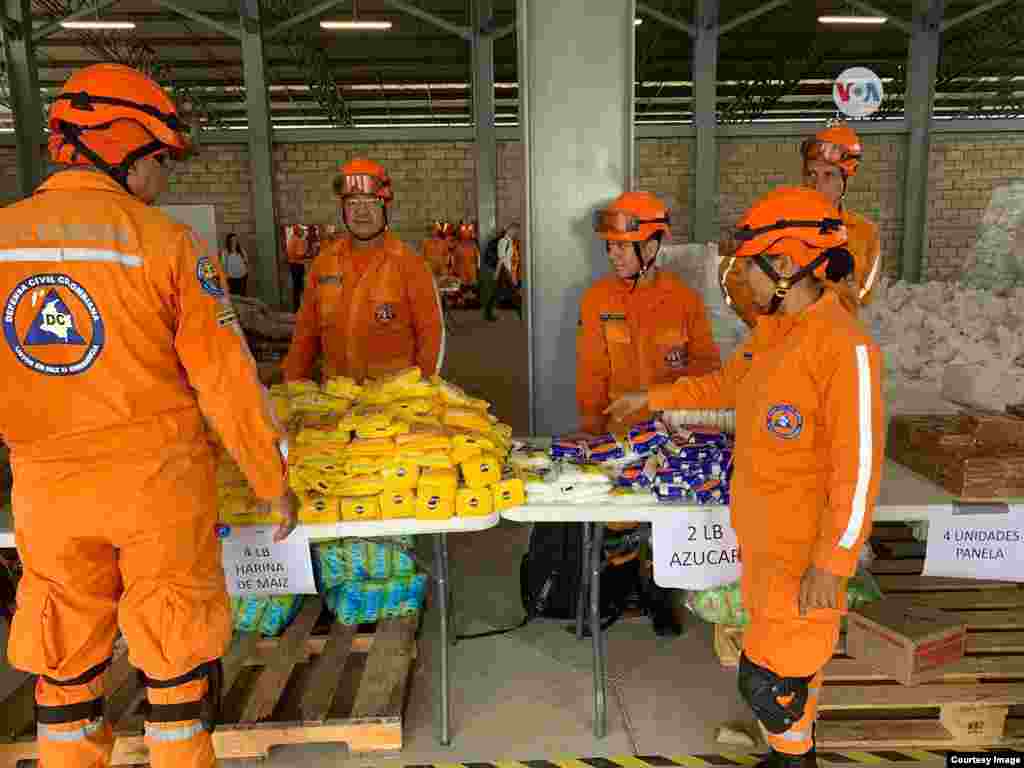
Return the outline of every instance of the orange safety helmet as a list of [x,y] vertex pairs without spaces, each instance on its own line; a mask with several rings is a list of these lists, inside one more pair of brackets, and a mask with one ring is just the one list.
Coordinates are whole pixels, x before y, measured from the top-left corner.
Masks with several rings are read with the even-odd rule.
[[619,196],[605,209],[596,212],[594,218],[594,228],[599,237],[607,241],[633,242],[640,243],[645,242],[658,232],[670,234],[671,210],[653,194],[645,192],[628,192]]
[[57,163],[88,163],[104,171],[127,189],[127,171],[136,160],[163,150],[176,159],[185,159],[192,149],[187,126],[180,118],[173,100],[157,83],[136,69],[120,64],[107,63],[89,66],[74,73],[65,84],[50,109],[48,124],[51,134],[48,146],[52,160]]
[[[848,236],[839,212],[824,195],[814,190],[797,187],[780,187],[759,199],[741,219],[734,234],[738,246],[722,278],[723,282],[737,258],[751,258],[777,285],[770,312],[776,311],[792,286],[810,274],[838,283],[853,271],[853,257],[845,247]],[[780,255],[789,256],[799,269],[788,277],[779,276],[768,258]]]
[[364,159],[354,159],[340,166],[340,175],[334,180],[334,192],[343,199],[349,196],[358,194],[371,195],[375,196],[388,206],[393,198],[391,181],[385,169],[378,163]]
[[828,123],[825,128],[803,142],[801,146],[801,153],[804,163],[815,160],[822,160],[840,168],[846,180],[856,174],[863,154],[863,147],[856,132],[843,121],[836,120]]

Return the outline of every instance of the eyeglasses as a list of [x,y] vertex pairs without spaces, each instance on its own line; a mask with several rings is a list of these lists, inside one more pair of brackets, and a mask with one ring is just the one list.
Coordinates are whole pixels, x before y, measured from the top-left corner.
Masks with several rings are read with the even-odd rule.
[[345,209],[350,211],[367,210],[375,210],[380,208],[384,205],[383,201],[378,198],[354,198],[350,197],[343,200],[343,205]]
[[594,231],[598,233],[610,233],[621,234],[633,232],[638,232],[642,224],[670,224],[671,212],[667,211],[665,217],[653,219],[642,219],[622,211],[614,210],[603,210],[594,212]]

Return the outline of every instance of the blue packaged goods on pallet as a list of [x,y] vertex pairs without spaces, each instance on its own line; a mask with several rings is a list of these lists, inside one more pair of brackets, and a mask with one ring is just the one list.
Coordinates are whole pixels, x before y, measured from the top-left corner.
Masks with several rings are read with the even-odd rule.
[[363,620],[367,622],[374,622],[380,619],[381,610],[383,603],[384,583],[377,581],[369,581],[364,583],[363,588],[364,592],[363,613]]
[[634,426],[628,433],[629,446],[637,456],[646,456],[669,442],[670,438],[664,426],[660,422],[650,421]]
[[231,598],[231,607],[235,629],[244,632],[258,632],[264,636],[273,637],[280,635],[291,623],[303,605],[304,595],[281,595],[279,596],[251,596]]
[[648,488],[651,484],[651,479],[648,474],[644,471],[644,462],[625,467],[615,480],[616,485],[620,487],[631,488]]
[[625,450],[622,444],[611,434],[605,434],[587,441],[587,452],[589,460],[595,462],[602,462],[618,460],[625,457]]

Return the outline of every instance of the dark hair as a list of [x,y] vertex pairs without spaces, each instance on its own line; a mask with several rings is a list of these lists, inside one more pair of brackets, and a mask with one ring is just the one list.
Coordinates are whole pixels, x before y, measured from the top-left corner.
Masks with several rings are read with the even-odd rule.
[[237,239],[237,234],[232,232],[226,236],[225,247],[229,249],[231,248],[231,243],[233,238],[237,244],[238,237]]

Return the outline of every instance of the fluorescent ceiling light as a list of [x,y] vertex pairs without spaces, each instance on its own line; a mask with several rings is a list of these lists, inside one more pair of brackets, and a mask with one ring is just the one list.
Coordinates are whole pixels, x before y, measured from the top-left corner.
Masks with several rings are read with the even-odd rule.
[[125,21],[121,22],[117,21],[80,21],[66,21],[60,22],[60,26],[65,29],[94,30],[127,30],[137,28],[134,22]]
[[386,21],[347,20],[349,21],[320,21],[321,28],[331,30],[388,30],[392,28],[392,22]]
[[887,17],[881,16],[862,16],[840,15],[824,15],[818,17],[819,23],[826,24],[849,24],[876,25],[885,24],[887,21]]
[[643,19],[638,17],[634,19],[634,26],[638,26],[642,24],[643,23]]

